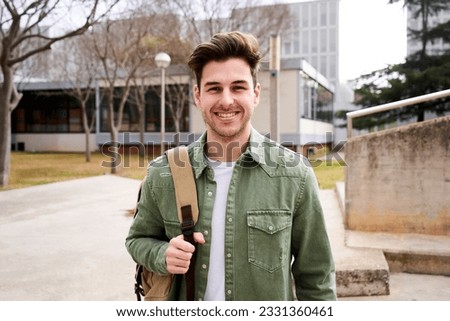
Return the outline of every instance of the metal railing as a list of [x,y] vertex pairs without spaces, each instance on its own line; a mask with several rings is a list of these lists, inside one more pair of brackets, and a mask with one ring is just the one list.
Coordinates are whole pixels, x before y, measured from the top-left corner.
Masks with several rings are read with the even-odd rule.
[[446,89],[446,90],[406,99],[395,102],[384,104],[347,113],[347,139],[350,139],[352,137],[353,127],[353,119],[385,111],[399,108],[424,102],[438,99],[450,96],[450,89]]

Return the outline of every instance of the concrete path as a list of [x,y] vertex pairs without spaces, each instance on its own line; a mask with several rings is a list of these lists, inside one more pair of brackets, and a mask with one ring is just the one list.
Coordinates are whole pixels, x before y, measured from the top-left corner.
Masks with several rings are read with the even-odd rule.
[[124,242],[131,220],[127,212],[134,207],[140,182],[135,180],[107,175],[8,191],[0,192],[0,300],[134,300],[133,285],[134,264],[125,249]]
[[[90,301],[101,300],[135,300],[133,289],[135,265],[126,251],[124,241],[132,219],[128,211],[134,208],[140,181],[107,175],[20,189],[0,192],[0,300],[76,300]],[[390,273],[390,295],[363,297],[346,297],[341,300],[450,300],[450,277],[397,273]],[[321,196],[326,213],[327,224],[332,242],[334,254],[338,267],[346,266],[351,269],[362,265],[369,266],[369,262],[361,262],[352,254],[361,249],[346,249],[343,243],[342,223],[339,219],[339,210],[333,191],[329,190],[321,190]]]

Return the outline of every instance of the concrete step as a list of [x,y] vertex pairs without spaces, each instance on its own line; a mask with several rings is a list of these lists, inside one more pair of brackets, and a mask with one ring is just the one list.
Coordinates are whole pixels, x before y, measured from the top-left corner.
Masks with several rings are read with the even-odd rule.
[[[365,249],[381,250],[385,257],[391,272],[400,272],[450,276],[450,237],[438,235],[430,235],[406,233],[365,232],[361,231],[345,230],[345,241],[347,247]],[[336,184],[336,193],[342,213],[345,213],[345,182],[340,182]]]
[[382,251],[378,249],[362,248],[356,248],[347,246],[345,240],[345,230],[343,222],[343,217],[339,207],[337,195],[334,190],[320,190],[320,196],[322,204],[336,267],[336,275],[337,293],[338,297],[360,296],[389,295],[389,268]]
[[354,231],[346,230],[346,240],[347,246],[355,248],[365,248],[378,249],[383,251],[389,266],[391,272],[403,272],[421,274],[441,275],[450,276],[450,237],[416,234],[407,234],[381,233]]

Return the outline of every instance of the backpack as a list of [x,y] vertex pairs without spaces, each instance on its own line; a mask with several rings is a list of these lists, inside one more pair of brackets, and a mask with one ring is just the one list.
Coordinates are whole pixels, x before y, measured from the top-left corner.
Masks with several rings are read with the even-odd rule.
[[[199,212],[198,208],[196,188],[193,172],[189,159],[188,151],[186,146],[181,146],[168,150],[166,153],[168,160],[174,183],[180,228],[185,240],[196,246],[193,238],[194,228],[197,221]],[[167,275],[160,275],[146,269],[143,265],[137,264],[135,276],[135,285],[134,289],[138,300],[155,301],[168,300],[173,283],[176,276],[171,274]],[[194,277],[195,255],[191,258],[189,269],[185,276],[186,284],[186,300],[194,300],[195,292],[195,281]],[[138,194],[138,203],[140,198],[142,186],[141,184]],[[134,215],[137,216],[137,205]]]

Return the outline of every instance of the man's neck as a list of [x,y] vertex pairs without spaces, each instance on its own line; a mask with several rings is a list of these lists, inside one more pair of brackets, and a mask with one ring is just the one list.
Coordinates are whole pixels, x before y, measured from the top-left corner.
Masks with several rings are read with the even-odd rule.
[[205,148],[205,153],[210,159],[219,161],[224,162],[233,162],[237,161],[240,156],[244,153],[248,145],[251,130],[249,130],[248,133],[242,134],[237,138],[235,137],[229,139],[221,137],[220,138],[212,137],[211,138],[207,137],[207,142]]

